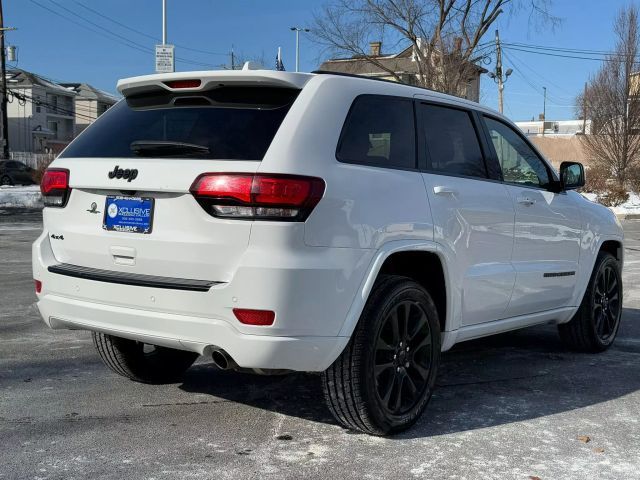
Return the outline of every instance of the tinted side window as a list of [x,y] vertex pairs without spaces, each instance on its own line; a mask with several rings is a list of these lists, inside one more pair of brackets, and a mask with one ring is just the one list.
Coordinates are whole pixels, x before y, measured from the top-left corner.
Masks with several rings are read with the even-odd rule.
[[505,182],[534,186],[544,187],[549,184],[549,173],[545,164],[523,139],[519,134],[505,124],[490,118],[485,117],[485,121],[502,170],[503,176]]
[[378,167],[399,168],[415,168],[416,157],[415,152],[415,134],[413,100],[393,97],[363,95],[357,98],[352,106],[342,131],[336,155],[339,161],[350,163],[364,164]]
[[426,104],[420,104],[423,131],[429,156],[428,170],[447,174],[487,178],[487,172],[477,135],[469,113],[463,110]]

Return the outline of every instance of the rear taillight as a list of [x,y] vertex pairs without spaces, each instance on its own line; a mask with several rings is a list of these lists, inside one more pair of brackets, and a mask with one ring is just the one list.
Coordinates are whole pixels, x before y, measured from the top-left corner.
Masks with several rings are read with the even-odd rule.
[[67,201],[69,192],[69,170],[65,169],[46,169],[42,178],[40,187],[44,203],[45,206],[64,207]]
[[40,294],[42,290],[42,282],[39,280],[35,279],[34,281],[35,287],[35,292],[38,294]]
[[270,174],[221,173],[206,173],[197,178],[190,190],[200,205],[209,213],[217,217],[257,220],[304,221],[322,197],[325,187],[324,181],[320,178],[300,176]]

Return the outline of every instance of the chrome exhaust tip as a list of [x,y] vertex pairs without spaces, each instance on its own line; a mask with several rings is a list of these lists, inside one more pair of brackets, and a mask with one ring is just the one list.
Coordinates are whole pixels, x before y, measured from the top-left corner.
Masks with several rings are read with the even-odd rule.
[[212,352],[211,356],[214,364],[221,370],[233,370],[237,369],[237,364],[233,360],[223,349],[217,349]]

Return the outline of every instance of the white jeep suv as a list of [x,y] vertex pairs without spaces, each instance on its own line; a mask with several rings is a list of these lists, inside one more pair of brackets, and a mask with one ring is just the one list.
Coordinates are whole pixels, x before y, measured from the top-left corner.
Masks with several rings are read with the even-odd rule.
[[320,372],[328,406],[342,425],[374,434],[386,434],[405,429],[419,418],[433,391],[440,353],[463,341],[542,323],[557,323],[563,340],[573,349],[595,352],[609,348],[617,334],[622,308],[622,229],[611,211],[571,191],[585,183],[581,164],[563,163],[559,177],[511,121],[475,103],[402,84],[320,72],[311,74],[264,71],[213,71],[144,76],[119,81],[118,88],[124,97],[68,146],[45,173],[41,187],[44,200],[44,231],[33,247],[33,269],[40,312],[48,327],[91,330],[97,351],[110,369],[139,382],[163,382],[177,380],[200,354],[210,356],[219,367],[249,369],[265,374],[277,370]]

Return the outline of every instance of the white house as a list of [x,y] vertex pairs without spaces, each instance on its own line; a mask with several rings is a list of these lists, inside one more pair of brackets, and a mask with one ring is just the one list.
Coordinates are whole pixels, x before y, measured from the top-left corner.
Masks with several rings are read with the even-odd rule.
[[75,135],[77,135],[93,122],[109,108],[115,104],[119,99],[113,95],[110,94],[85,83],[61,83],[62,86],[73,91],[77,94],[75,98],[76,111],[75,128]]
[[18,69],[7,70],[6,77],[8,93],[8,120],[10,149],[14,152],[49,153],[59,153],[75,136],[75,108],[74,99],[77,94],[73,91],[33,73]]

